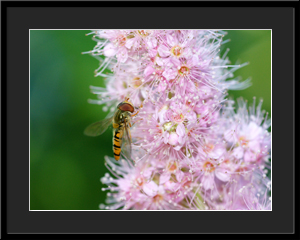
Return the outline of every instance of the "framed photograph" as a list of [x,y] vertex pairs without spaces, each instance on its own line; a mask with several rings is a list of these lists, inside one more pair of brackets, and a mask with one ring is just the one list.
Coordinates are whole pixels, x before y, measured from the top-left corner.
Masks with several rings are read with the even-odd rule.
[[58,2],[17,3],[2,2],[2,46],[2,231],[2,238],[34,236],[43,237],[44,233],[65,236],[96,238],[104,234],[233,234],[243,238],[243,234],[263,235],[270,234],[292,238],[300,235],[296,225],[296,169],[294,139],[295,80],[298,73],[295,66],[297,34],[296,19],[299,13],[299,6],[293,2],[273,2],[274,7],[263,7],[259,2],[212,2],[191,2],[181,9],[180,2],[172,2],[172,8],[157,7],[155,3],[111,2],[71,2],[75,7],[64,7]]

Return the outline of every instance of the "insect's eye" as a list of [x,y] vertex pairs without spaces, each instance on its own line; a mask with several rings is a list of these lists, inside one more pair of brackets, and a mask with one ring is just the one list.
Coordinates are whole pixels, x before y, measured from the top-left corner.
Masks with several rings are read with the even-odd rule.
[[134,110],[133,106],[127,103],[123,103],[119,104],[118,108],[122,111],[128,111],[132,113],[134,112]]

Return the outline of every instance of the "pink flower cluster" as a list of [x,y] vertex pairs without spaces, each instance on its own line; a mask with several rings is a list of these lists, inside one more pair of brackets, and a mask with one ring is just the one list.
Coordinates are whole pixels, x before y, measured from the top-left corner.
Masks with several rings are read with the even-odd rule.
[[90,53],[99,59],[100,65],[95,74],[106,78],[106,88],[91,87],[92,92],[98,96],[98,100],[90,100],[91,103],[105,104],[104,109],[114,111],[117,104],[127,98],[140,111],[132,119],[132,159],[117,162],[112,158],[106,156],[106,164],[112,175],[107,174],[100,180],[109,187],[102,190],[109,190],[106,205],[101,204],[101,208],[110,209],[165,210],[271,210],[271,199],[269,195],[272,183],[267,175],[270,170],[270,160],[271,138],[268,129],[271,124],[265,112],[261,110],[262,100],[256,108],[255,97],[252,105],[248,109],[246,101],[239,99],[236,112],[234,102],[225,98],[228,90],[243,89],[251,85],[249,79],[242,82],[233,78],[233,72],[246,64],[232,65],[226,56],[228,50],[220,57],[220,46],[226,42],[222,39],[226,32],[211,30],[99,30],[91,33],[98,44]]

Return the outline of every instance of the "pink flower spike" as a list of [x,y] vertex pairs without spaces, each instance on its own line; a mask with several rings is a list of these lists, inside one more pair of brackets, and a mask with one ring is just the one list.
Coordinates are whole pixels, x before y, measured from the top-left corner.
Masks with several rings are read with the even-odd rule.
[[[223,36],[227,33],[219,30],[102,30],[92,31],[96,45],[91,51],[85,52],[99,59],[99,66],[94,73],[105,86],[89,88],[96,97],[88,102],[100,105],[107,114],[106,120],[116,112],[121,114],[115,116],[115,121],[121,124],[127,124],[128,129],[126,133],[131,135],[131,146],[127,146],[124,134],[120,160],[116,161],[114,157],[105,157],[105,164],[109,172],[102,177],[103,191],[107,191],[106,203],[101,205],[100,209],[165,210],[270,210],[271,206],[270,194],[271,186],[270,172],[271,144],[271,135],[269,131],[272,122],[261,108],[262,100],[256,105],[254,97],[252,106],[248,107],[246,101],[238,98],[236,107],[234,101],[226,98],[229,90],[243,89],[250,85],[249,80],[241,82],[232,74],[244,64],[232,66],[226,52],[220,55]],[[133,106],[133,111],[117,111],[118,104],[128,100]],[[128,151],[131,147],[131,155],[121,156]]]

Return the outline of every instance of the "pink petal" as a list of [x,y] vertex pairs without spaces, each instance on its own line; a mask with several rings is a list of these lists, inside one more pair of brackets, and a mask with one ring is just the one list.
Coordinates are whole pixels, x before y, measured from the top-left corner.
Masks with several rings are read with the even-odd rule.
[[168,144],[169,142],[169,144],[175,146],[173,145],[177,145],[179,136],[178,137],[177,133],[173,132],[171,132],[169,136]]
[[161,45],[158,49],[159,56],[162,57],[168,57],[170,55],[170,51],[168,47],[164,45]]
[[149,178],[151,176],[154,169],[153,167],[148,167],[150,168],[146,168],[143,172],[143,176],[146,178]]
[[100,32],[99,35],[101,38],[105,38],[109,39],[114,37],[116,34],[115,30],[107,30],[104,32]]
[[165,132],[164,135],[164,143],[167,144],[169,140],[169,134],[170,136],[169,132]]
[[149,38],[151,39],[148,38],[146,42],[147,46],[150,48],[155,48],[157,46],[157,42],[156,38]]
[[125,46],[126,48],[130,49],[136,40],[135,38],[130,38],[132,39],[127,39]]
[[164,64],[164,62],[162,58],[158,57],[156,59],[156,64],[160,66],[163,66]]
[[192,66],[194,66],[198,65],[199,61],[198,56],[197,55],[193,55],[192,60]]
[[230,177],[230,174],[229,173],[225,173],[227,170],[226,169],[218,168],[215,170],[215,173],[216,177],[222,181],[227,182],[225,181],[229,181]]
[[173,148],[174,150],[178,151],[183,147],[179,145],[180,146],[177,146]]
[[119,60],[121,63],[125,63],[128,57],[128,53],[126,49],[127,48],[124,48],[120,49],[117,55],[118,62]]
[[166,84],[162,81],[161,81],[158,87],[158,91],[162,92],[167,88],[167,84]]
[[164,187],[160,185],[159,187],[158,185],[158,193],[163,194],[165,193],[165,191]]
[[195,122],[197,120],[197,116],[195,112],[193,111],[190,112],[185,114],[186,119],[188,119],[190,123]]
[[199,97],[201,98],[205,98],[210,97],[210,96],[212,93],[212,88],[207,86],[201,86],[199,93]]
[[218,159],[225,151],[225,149],[224,148],[220,146],[216,146],[213,150],[213,151],[209,153],[209,155],[211,158]]
[[[194,66],[193,62],[194,64],[193,60],[193,56],[191,59],[190,57],[187,61],[186,65],[190,67]],[[192,55],[195,56],[197,55]]]
[[144,73],[144,75],[146,76],[150,76],[148,75],[153,74],[154,71],[155,73],[155,69],[151,66],[153,65],[149,65],[145,68]]
[[158,190],[158,187],[156,183],[152,181],[151,181],[148,183],[144,184],[143,189],[143,190],[148,196],[152,196],[152,197],[156,195]]
[[177,71],[173,69],[168,69],[164,71],[162,75],[168,80],[170,80],[174,79],[177,75]]
[[182,145],[184,143],[185,137],[186,136],[179,136],[178,141],[179,144]]
[[260,144],[258,140],[253,140],[255,141],[250,141],[248,144],[249,148],[253,151],[256,152],[260,150]]
[[184,173],[183,172],[179,170],[176,174],[176,178],[178,182],[181,182],[184,176]]
[[213,185],[214,181],[214,178],[212,174],[210,174],[208,175],[203,177],[202,180],[202,185],[206,190],[210,189]]
[[148,51],[148,55],[151,59],[152,58],[156,57],[157,53],[157,50],[155,49],[149,49]]
[[159,111],[158,116],[160,123],[163,124],[167,121],[166,112],[168,110],[164,109],[161,109],[163,110]]
[[167,35],[167,43],[170,44],[168,45],[172,47],[176,45],[177,43],[177,42],[171,35]]
[[175,58],[171,58],[170,60],[173,65],[177,68],[181,66],[181,63],[179,59]]
[[249,150],[245,152],[244,156],[244,160],[247,162],[252,162],[257,160],[257,154],[254,152]]
[[108,44],[104,47],[104,55],[108,57],[114,56],[116,53],[117,52],[116,49],[113,44],[110,43]]
[[122,180],[124,181],[118,181],[118,185],[120,188],[121,190],[127,192],[125,191],[130,190],[131,186],[131,185],[130,181],[126,181]]
[[176,133],[180,136],[184,136],[186,134],[185,127],[183,123],[182,123],[178,124],[178,125],[176,129]]
[[237,127],[232,127],[232,128],[226,131],[225,130],[224,137],[226,141],[227,141],[236,143],[237,139],[234,131],[236,128]]
[[244,154],[244,149],[242,147],[238,147],[234,149],[232,153],[233,156],[238,159],[242,158]]
[[251,123],[248,125],[248,129],[249,139],[251,140],[258,137],[262,132],[261,126],[260,128],[256,123],[252,122],[249,122]]
[[160,175],[159,184],[163,184],[169,180],[171,175],[169,172],[164,172],[164,173]]
[[166,187],[164,188],[173,192],[177,191],[179,189],[180,185],[179,183],[171,182],[172,181],[168,181],[163,185]]

